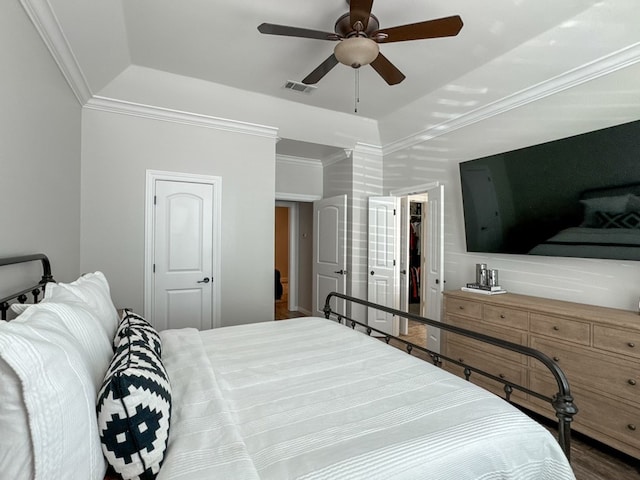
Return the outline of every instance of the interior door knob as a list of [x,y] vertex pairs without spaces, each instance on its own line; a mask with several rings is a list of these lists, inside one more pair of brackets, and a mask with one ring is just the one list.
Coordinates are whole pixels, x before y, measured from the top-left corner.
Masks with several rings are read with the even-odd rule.
[[346,275],[347,273],[347,271],[343,269],[342,269],[338,271],[334,271],[334,273],[342,275]]
[[196,282],[198,283],[209,283],[210,280],[209,277],[206,277],[202,280]]

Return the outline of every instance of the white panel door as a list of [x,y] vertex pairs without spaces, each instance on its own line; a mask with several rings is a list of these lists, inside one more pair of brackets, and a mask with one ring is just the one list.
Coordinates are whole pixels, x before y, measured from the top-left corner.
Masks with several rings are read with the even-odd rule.
[[[400,233],[399,237],[400,241],[399,256],[400,260],[399,269],[399,309],[405,312],[409,312],[409,231],[410,227],[409,206],[409,198],[405,196],[400,199],[400,222],[399,229]],[[399,324],[399,334],[408,335],[408,319],[401,318]]]
[[[346,194],[314,202],[314,231],[313,266],[313,295],[312,304],[313,314],[317,316],[324,316],[323,310],[327,295],[332,292],[346,294],[346,278],[347,274],[346,259],[347,199]],[[336,311],[345,313],[345,300],[333,298],[330,306]]]
[[[444,286],[444,207],[443,203],[444,193],[444,186],[440,185],[427,191],[428,198],[426,218],[422,217],[425,226],[424,237],[428,240],[423,256],[424,263],[420,269],[425,272],[421,296],[426,299],[426,310],[423,314],[428,318],[438,321],[442,321],[442,294]],[[440,329],[427,328],[427,348],[440,353]]]
[[[368,301],[393,308],[398,308],[398,291],[396,257],[397,259],[396,242],[396,237],[399,225],[397,213],[398,201],[397,197],[369,197],[368,232]],[[368,325],[393,335],[398,335],[398,320],[394,315],[371,308],[368,311]]]
[[193,327],[199,329],[208,329],[214,326],[213,311],[213,290],[219,288],[219,279],[212,277],[214,270],[213,246],[214,216],[214,184],[175,181],[155,180],[154,264],[153,313],[152,323],[159,329]]

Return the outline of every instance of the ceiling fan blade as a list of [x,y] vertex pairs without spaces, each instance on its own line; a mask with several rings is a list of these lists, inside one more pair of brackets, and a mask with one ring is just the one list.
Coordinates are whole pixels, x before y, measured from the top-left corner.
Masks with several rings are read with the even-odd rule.
[[302,28],[267,23],[263,23],[258,26],[258,31],[264,34],[287,36],[325,40],[339,40],[339,36],[332,32],[326,32]]
[[443,18],[389,28],[379,30],[369,36],[379,43],[386,43],[413,40],[454,36],[459,33],[463,25],[462,20],[460,16],[453,16]]
[[350,0],[350,24],[352,27],[359,21],[363,24],[362,31],[366,30],[371,13],[372,8],[373,0]]
[[334,54],[331,54],[328,58],[306,77],[301,82],[308,85],[311,84],[315,84],[320,80],[332,69],[338,64],[338,61]]
[[404,74],[396,67],[381,53],[379,53],[375,60],[371,64],[375,71],[390,85],[395,85],[401,82],[406,78]]

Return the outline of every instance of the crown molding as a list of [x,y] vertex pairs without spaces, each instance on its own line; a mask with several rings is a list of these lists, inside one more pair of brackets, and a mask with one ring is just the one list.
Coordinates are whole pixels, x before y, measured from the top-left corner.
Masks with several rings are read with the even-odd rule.
[[312,159],[303,157],[292,156],[279,154],[276,154],[276,163],[308,167],[313,167],[322,168],[322,164],[321,160]]
[[270,138],[277,140],[278,128],[226,119],[165,108],[140,104],[131,102],[98,96],[94,96],[85,104],[84,108],[163,121],[227,131],[244,134]]
[[47,0],[20,0],[23,7],[51,54],[81,106],[85,104],[92,96],[92,92],[72,50],[50,5]]
[[352,156],[353,150],[351,149],[344,149],[322,160],[323,168],[334,164],[349,158]]
[[400,140],[388,144],[383,147],[384,155],[388,155],[395,152],[406,149],[429,140],[482,121],[566,90],[606,75],[639,62],[640,58],[640,41],[589,63],[582,65],[550,79],[522,90],[452,119],[431,127]]

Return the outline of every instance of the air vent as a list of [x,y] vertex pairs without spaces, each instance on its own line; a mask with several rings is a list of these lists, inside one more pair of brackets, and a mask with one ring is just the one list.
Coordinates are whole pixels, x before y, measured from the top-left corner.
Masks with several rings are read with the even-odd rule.
[[302,93],[310,94],[314,90],[317,88],[316,86],[304,84],[303,83],[287,80],[284,86],[285,89],[287,89]]

